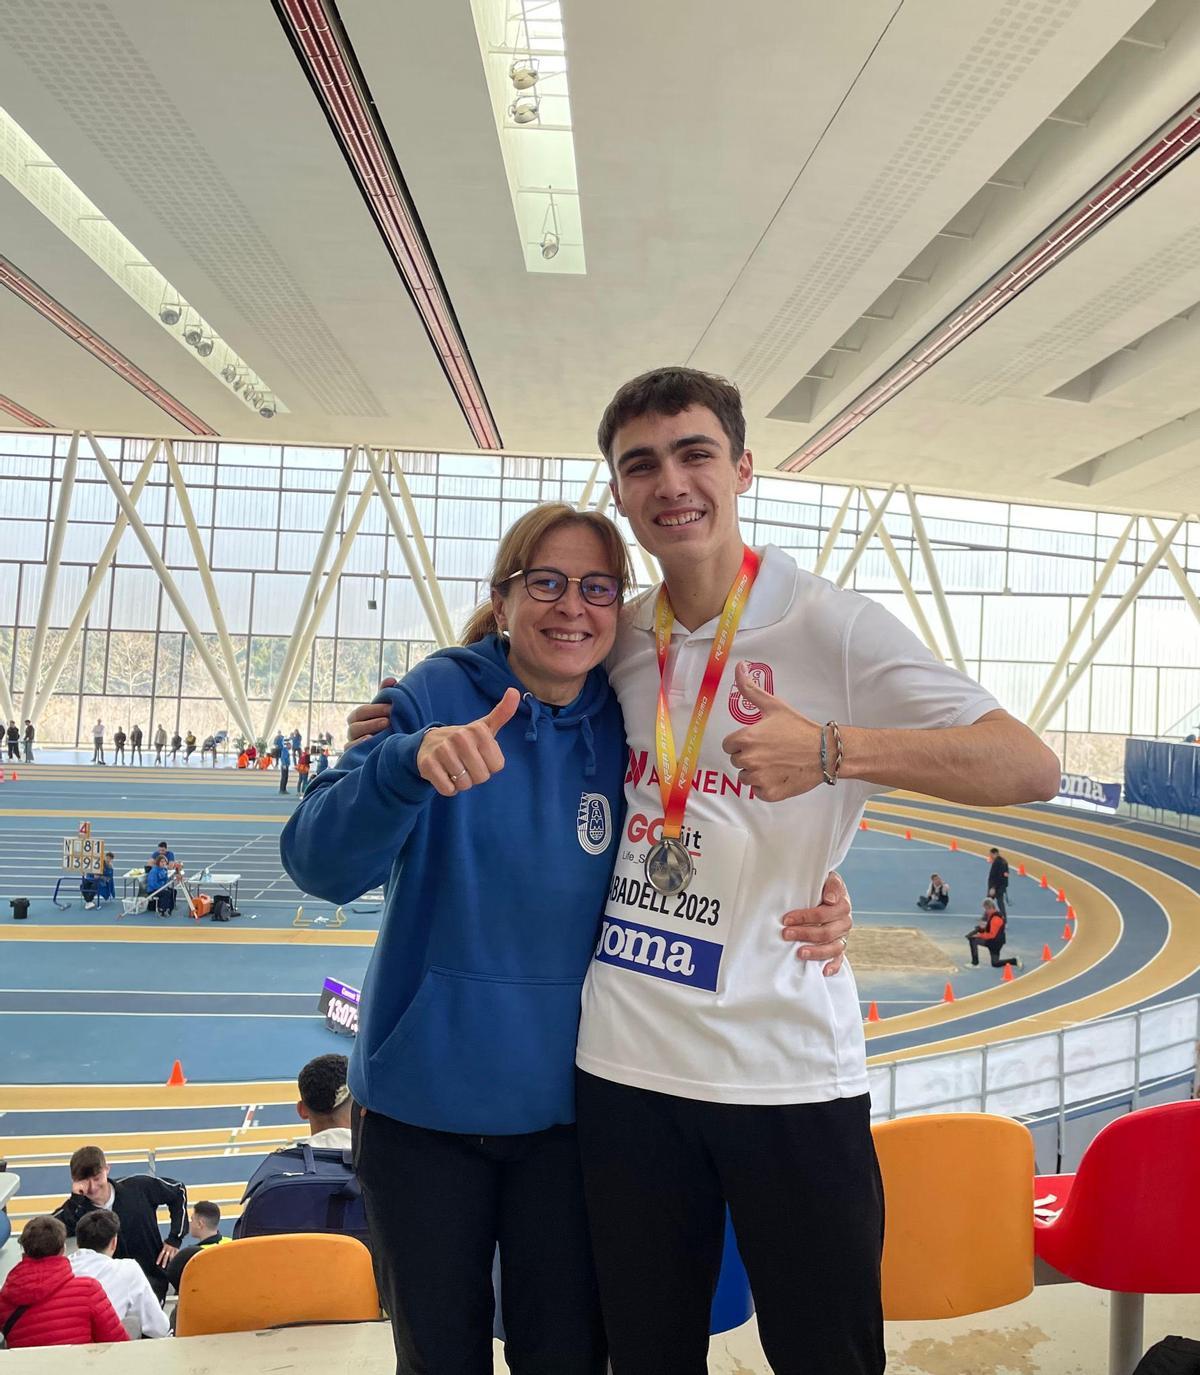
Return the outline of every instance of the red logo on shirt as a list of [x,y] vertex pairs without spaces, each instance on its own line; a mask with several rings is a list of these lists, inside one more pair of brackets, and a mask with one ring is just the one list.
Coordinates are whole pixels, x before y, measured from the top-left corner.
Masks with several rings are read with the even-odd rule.
[[[735,683],[731,686],[729,700],[729,714],[741,724],[750,725],[757,723],[762,719],[762,711],[743,696]],[[751,678],[759,688],[768,693],[774,693],[773,671],[768,664],[757,662],[747,662],[747,668]]]

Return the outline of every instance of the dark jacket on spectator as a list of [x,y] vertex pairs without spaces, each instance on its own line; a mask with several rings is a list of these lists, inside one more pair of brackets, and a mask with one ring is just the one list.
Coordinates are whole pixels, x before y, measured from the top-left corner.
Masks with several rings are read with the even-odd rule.
[[0,1290],[0,1327],[6,1322],[16,1307],[27,1306],[27,1310],[18,1318],[9,1331],[7,1343],[11,1349],[33,1347],[127,1341],[128,1335],[99,1282],[92,1278],[75,1275],[66,1255],[32,1259],[24,1256],[9,1274]]
[[1001,854],[991,861],[988,878],[988,890],[1005,889],[1009,881],[1009,866],[1007,861]]
[[[162,1284],[164,1276],[156,1263],[164,1243],[157,1220],[157,1208],[166,1206],[170,1211],[170,1229],[165,1242],[178,1248],[187,1229],[187,1194],[185,1185],[173,1180],[147,1175],[137,1175],[110,1181],[114,1190],[112,1208],[121,1222],[115,1258],[134,1258],[153,1283]],[[73,1194],[54,1214],[65,1224],[69,1236],[74,1236],[78,1220],[97,1206],[82,1194]]]
[[180,1283],[184,1270],[189,1262],[195,1257],[202,1248],[221,1243],[225,1239],[218,1233],[199,1242],[196,1246],[180,1249],[178,1253],[166,1268],[166,1273],[169,1284],[178,1292],[180,1287]]

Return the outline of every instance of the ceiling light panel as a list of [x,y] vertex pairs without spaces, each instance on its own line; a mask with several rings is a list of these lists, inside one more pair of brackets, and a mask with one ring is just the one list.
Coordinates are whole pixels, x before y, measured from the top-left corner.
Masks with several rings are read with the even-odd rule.
[[470,0],[525,265],[528,271],[583,275],[586,268],[568,82],[566,47],[560,0]]
[[288,410],[271,389],[165,278],[6,111],[0,108],[0,174],[163,328],[189,354],[247,406],[265,416],[265,401],[254,405],[254,397],[270,398],[271,414]]

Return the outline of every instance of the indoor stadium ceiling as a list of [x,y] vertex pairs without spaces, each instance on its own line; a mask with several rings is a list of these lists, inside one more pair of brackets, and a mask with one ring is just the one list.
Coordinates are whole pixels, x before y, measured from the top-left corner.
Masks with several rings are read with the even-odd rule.
[[[58,428],[320,442],[383,442],[415,448],[468,448],[479,442],[522,452],[592,453],[596,419],[617,382],[651,365],[687,361],[741,383],[759,470],[790,464],[808,476],[1105,508],[1173,512],[1200,508],[1200,158],[1185,155],[1200,131],[1200,4],[1186,0],[863,0],[831,10],[825,0],[763,0],[749,8],[708,0],[561,0],[586,271],[528,271],[474,19],[494,0],[338,0],[343,56],[358,73],[429,258],[414,297],[351,168],[301,54],[327,42],[302,22],[334,1],[0,0],[0,106],[278,399],[275,417],[263,419],[16,188],[34,161],[0,136],[0,374],[0,425],[26,414]],[[1047,269],[950,352],[928,352],[944,322],[971,315],[1005,271],[1072,223],[1069,213],[1111,184],[1166,132],[1180,129],[1169,168],[1079,245]],[[916,359],[912,382],[878,405],[865,402]],[[559,6],[523,0],[530,23]]]

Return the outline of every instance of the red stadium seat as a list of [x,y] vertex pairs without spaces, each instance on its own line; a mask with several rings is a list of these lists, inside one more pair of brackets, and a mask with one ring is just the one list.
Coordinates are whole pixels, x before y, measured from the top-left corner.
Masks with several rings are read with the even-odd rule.
[[1060,1210],[1053,1220],[1035,1219],[1035,1247],[1038,1258],[1071,1280],[1113,1292],[1110,1340],[1110,1375],[1126,1375],[1142,1353],[1142,1294],[1200,1293],[1200,1100],[1141,1109],[1107,1125],[1088,1146],[1075,1175],[1038,1177],[1035,1198],[1048,1211]]

